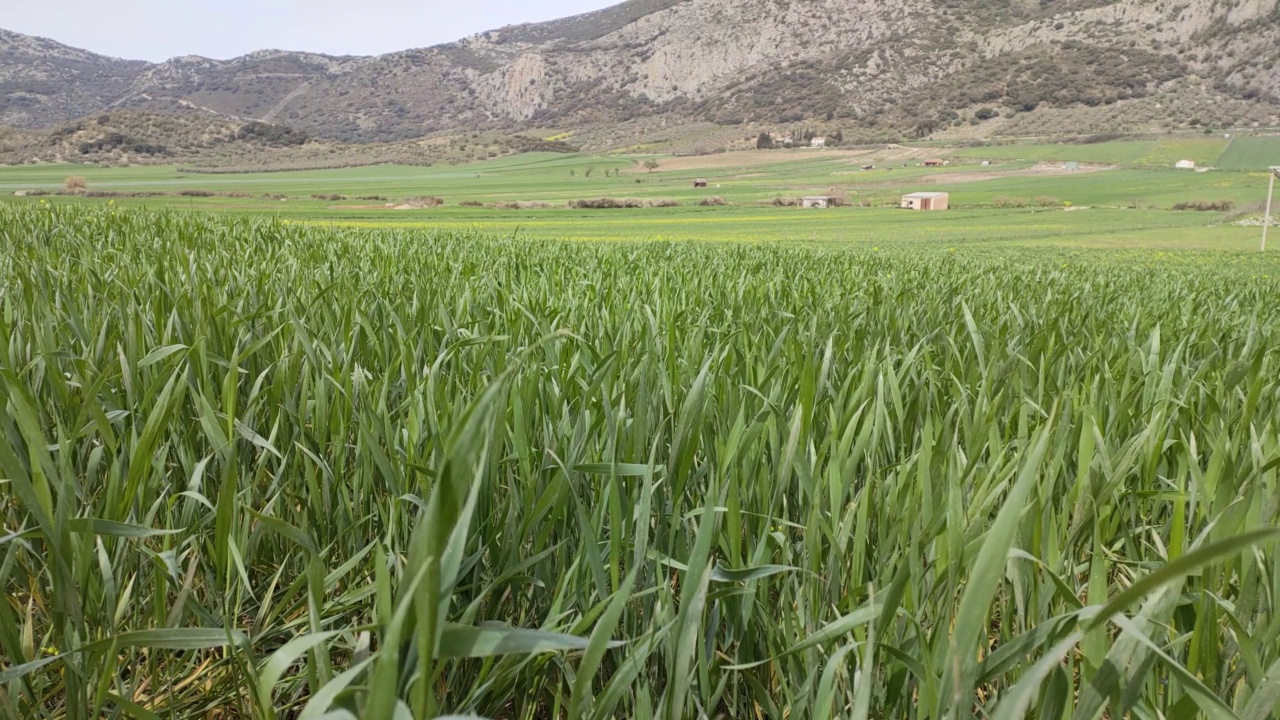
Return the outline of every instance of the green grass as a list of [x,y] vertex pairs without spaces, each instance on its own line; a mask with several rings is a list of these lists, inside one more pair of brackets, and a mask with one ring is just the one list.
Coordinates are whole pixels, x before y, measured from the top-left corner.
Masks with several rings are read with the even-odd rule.
[[[236,175],[192,175],[171,167],[105,169],[61,166],[0,168],[0,191],[10,203],[112,205],[122,208],[168,208],[245,215],[272,215],[295,222],[492,232],[525,237],[594,240],[662,239],[848,243],[880,243],[925,240],[937,243],[1010,243],[1163,248],[1247,249],[1255,244],[1257,231],[1232,226],[1216,213],[1170,213],[1169,208],[1181,202],[1230,200],[1243,209],[1262,203],[1266,182],[1248,173],[1192,173],[1164,168],[1136,168],[1097,173],[1029,175],[1030,159],[981,167],[962,158],[950,167],[935,169],[889,161],[890,151],[868,149],[845,155],[783,151],[745,155],[735,165],[671,170],[677,160],[663,159],[664,167],[653,174],[636,169],[635,158],[532,154],[462,166],[432,168],[385,166],[338,170]],[[84,174],[91,190],[114,192],[165,192],[169,196],[143,198],[11,197],[13,191],[56,188],[71,174]],[[683,207],[601,211],[570,210],[562,207],[572,200],[597,197],[631,197],[675,200]],[[939,215],[893,211],[902,193],[924,189],[951,191],[954,211]],[[845,195],[855,207],[819,212],[761,205],[775,199],[832,192]],[[1093,208],[1083,213],[995,207],[1010,198],[1030,207],[1052,201]],[[393,209],[406,198],[427,195],[445,198],[446,206],[427,210]],[[513,210],[461,206],[464,202],[488,205],[525,201],[551,203],[554,210]],[[181,197],[172,194],[192,190],[239,194],[243,197]],[[1207,140],[1172,142],[1170,153],[1180,155]],[[696,203],[710,195],[721,196],[729,205],[701,208]],[[708,179],[708,190],[693,189],[694,178]],[[347,196],[341,201],[314,199],[314,194]],[[861,171],[862,164],[877,164],[875,171]]]
[[1068,161],[1108,164],[1124,164],[1133,163],[1156,149],[1158,143],[1154,141],[1120,141],[1103,143],[1066,145],[1059,144],[1037,145],[1011,145],[961,149],[954,154],[959,157],[1003,159],[1015,160]]
[[1189,139],[1161,141],[1153,150],[1145,154],[1136,161],[1135,165],[1163,168],[1172,168],[1181,160],[1191,160],[1201,167],[1214,167],[1228,145],[1229,141],[1219,135],[1201,139]]
[[84,207],[0,206],[0,589],[0,718],[379,718],[474,714],[496,718],[924,718],[1269,717],[1280,689],[1280,556],[1275,545],[1280,452],[1280,258],[1266,254],[934,245],[925,238],[876,246],[515,240],[474,232],[339,228],[266,219]]
[[[1258,245],[1258,229],[1234,227],[1205,227],[1211,218],[1204,214],[1122,209],[1091,209],[1071,212],[1061,209],[962,210],[926,215],[890,209],[845,209],[821,212],[789,208],[688,208],[620,210],[546,210],[493,212],[452,209],[409,216],[389,226],[421,232],[481,232],[516,238],[628,241],[711,241],[747,243],[769,242],[871,247],[906,242],[943,250],[961,244],[996,246],[1054,244],[1069,247],[1111,247],[1251,249]],[[376,218],[314,221],[308,224],[363,228],[388,227],[388,221]]]
[[1219,160],[1219,165],[1225,169],[1236,170],[1264,170],[1269,167],[1280,166],[1280,137],[1260,137],[1240,136],[1232,139],[1230,145]]
[[1197,138],[1170,138],[1148,141],[1122,141],[1091,144],[1008,145],[960,149],[953,154],[958,158],[1052,161],[1072,161],[1144,167],[1170,168],[1180,160],[1194,160],[1198,165],[1233,171],[1260,170],[1280,164],[1280,136],[1237,136],[1229,140],[1219,136]]

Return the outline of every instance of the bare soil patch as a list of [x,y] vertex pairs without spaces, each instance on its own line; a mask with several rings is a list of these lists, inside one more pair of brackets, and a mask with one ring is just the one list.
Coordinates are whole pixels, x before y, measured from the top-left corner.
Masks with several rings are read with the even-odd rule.
[[1040,163],[1032,167],[1006,171],[959,171],[923,176],[912,179],[915,184],[957,184],[1012,177],[1024,177],[1085,174],[1101,172],[1115,169],[1115,166],[1105,165],[1082,165],[1075,171],[1066,171],[1062,163]]

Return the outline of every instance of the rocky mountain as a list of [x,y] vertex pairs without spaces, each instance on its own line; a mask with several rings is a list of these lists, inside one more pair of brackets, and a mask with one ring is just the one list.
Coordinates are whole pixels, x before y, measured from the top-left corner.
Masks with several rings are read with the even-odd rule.
[[0,29],[0,124],[22,127],[35,127],[82,116],[101,110],[127,94],[136,78],[148,68],[148,63],[114,59],[73,48],[49,40],[21,35]]
[[648,118],[723,124],[840,121],[863,128],[923,135],[989,122],[1019,128],[1061,115],[1119,130],[1136,115],[1173,123],[1276,124],[1280,111],[1280,0],[816,0],[630,0],[612,8],[548,23],[505,27],[449,44],[373,57],[338,57],[268,50],[225,61],[188,57],[152,64],[107,58],[49,41],[0,31],[0,124],[40,127],[109,109],[161,110],[192,109],[295,127],[314,136],[345,141],[395,141],[464,128],[581,127]]

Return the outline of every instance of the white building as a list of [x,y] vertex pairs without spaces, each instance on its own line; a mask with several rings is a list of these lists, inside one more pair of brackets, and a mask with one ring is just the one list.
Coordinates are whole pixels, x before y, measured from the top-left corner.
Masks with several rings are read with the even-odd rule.
[[1196,163],[1191,160],[1181,160],[1176,163],[1175,167],[1178,169],[1196,169]]

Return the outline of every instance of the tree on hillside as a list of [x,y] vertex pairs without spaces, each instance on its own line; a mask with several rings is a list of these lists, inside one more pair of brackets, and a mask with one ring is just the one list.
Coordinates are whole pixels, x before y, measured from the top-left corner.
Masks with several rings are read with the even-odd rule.
[[645,161],[644,166],[650,173],[660,167],[660,163],[654,159],[650,159]]
[[757,142],[757,149],[770,149],[774,148],[774,142],[772,137],[768,132],[762,131],[758,137]]

